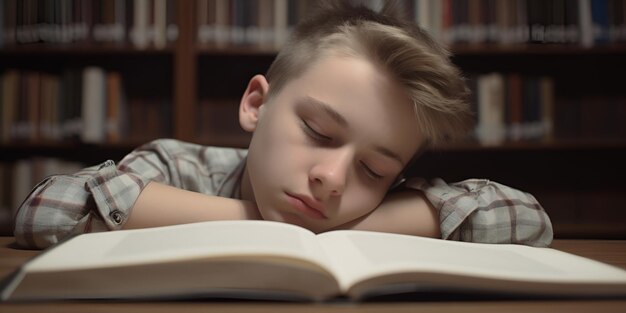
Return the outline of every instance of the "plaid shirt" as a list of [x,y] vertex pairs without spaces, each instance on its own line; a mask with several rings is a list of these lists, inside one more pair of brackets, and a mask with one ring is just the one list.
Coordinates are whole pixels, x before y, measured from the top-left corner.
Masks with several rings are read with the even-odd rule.
[[[97,166],[87,168],[72,175],[56,175],[48,177],[36,186],[20,207],[16,215],[15,236],[18,244],[26,247],[45,248],[69,236],[81,233],[120,229],[125,222],[131,209],[143,188],[152,180],[180,188],[210,195],[235,198],[239,195],[240,182],[247,150],[203,146],[170,139],[160,139],[147,144],[135,150],[117,164],[109,160]],[[473,179],[451,184],[437,178],[431,182],[418,178],[411,178],[404,183],[406,187],[421,190],[439,212],[442,238],[454,240],[493,243],[517,243],[538,246],[550,245],[553,236],[551,223],[544,210],[532,195],[487,180]]]

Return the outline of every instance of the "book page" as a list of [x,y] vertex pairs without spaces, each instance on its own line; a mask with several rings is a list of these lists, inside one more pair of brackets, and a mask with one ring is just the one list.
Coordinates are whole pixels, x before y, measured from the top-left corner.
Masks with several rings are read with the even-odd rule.
[[41,257],[28,264],[30,270],[55,270],[88,268],[106,266],[154,263],[198,258],[250,256],[261,257],[284,257],[308,260],[323,265],[326,261],[313,233],[300,227],[282,223],[263,221],[216,221],[145,229],[118,231],[80,235],[48,251]]
[[356,282],[373,277],[402,273],[437,272],[455,275],[499,279],[551,282],[626,282],[626,271],[594,261],[548,248],[537,248],[519,245],[504,245],[457,242],[403,235],[358,231],[337,231],[318,235],[318,239],[329,257],[340,282],[342,289],[346,290]]

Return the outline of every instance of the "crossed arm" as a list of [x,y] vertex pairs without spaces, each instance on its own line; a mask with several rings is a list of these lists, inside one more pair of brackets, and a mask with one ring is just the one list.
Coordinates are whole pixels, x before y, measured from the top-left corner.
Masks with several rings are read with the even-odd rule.
[[[177,188],[155,182],[151,182],[144,188],[134,205],[128,219],[123,228],[127,229],[152,227],[212,220],[234,220],[261,219],[255,204],[249,201],[206,195]],[[435,237],[440,237],[439,224],[439,219],[436,211],[418,190],[408,190],[393,193],[388,195],[377,209],[367,215],[339,227],[336,229],[350,229],[369,230]],[[177,207],[175,211],[170,208]]]
[[[181,179],[190,179],[198,190],[215,186],[216,182],[203,180],[204,188],[197,187],[201,182],[196,177],[210,177],[205,173],[199,173],[202,169],[211,167],[201,156],[203,147],[165,140],[152,142],[130,155],[117,165],[109,161],[74,174],[49,177],[33,189],[15,214],[15,238],[20,245],[33,248],[44,248],[73,235],[87,232],[177,224],[208,220],[243,219],[260,219],[254,203],[188,191]],[[406,182],[409,189],[389,194],[374,212],[337,228],[372,230],[467,241],[502,243],[519,243],[541,246],[549,245],[552,239],[552,226],[544,210],[530,194],[486,180],[470,180],[450,185],[439,179],[429,182],[414,180]],[[212,155],[229,160],[240,157],[237,152],[218,150]]]

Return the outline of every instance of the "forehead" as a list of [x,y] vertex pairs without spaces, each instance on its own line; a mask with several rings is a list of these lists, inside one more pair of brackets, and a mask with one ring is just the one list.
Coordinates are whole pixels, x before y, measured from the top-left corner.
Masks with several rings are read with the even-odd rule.
[[[412,103],[403,86],[397,82],[382,68],[363,58],[339,56],[330,56],[321,59],[310,65],[306,71],[285,86],[278,98],[283,98],[287,104],[295,105],[303,103],[302,99],[311,98],[327,104],[329,108],[341,115],[347,122],[348,128],[354,139],[366,143],[384,144],[410,158],[421,142],[421,135],[418,130]],[[312,112],[324,113],[324,110],[313,110]]]

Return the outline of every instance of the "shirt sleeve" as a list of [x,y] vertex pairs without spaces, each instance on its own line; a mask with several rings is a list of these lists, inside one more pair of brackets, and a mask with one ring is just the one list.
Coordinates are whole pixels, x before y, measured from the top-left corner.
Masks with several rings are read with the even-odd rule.
[[406,187],[421,190],[439,213],[441,234],[443,239],[485,243],[507,243],[522,244],[534,246],[549,246],[553,238],[553,232],[550,220],[544,209],[532,195],[501,184],[484,179],[471,179],[456,183],[448,184],[441,179],[435,179],[430,182],[421,178],[412,178],[405,183]]
[[118,164],[109,160],[97,166],[90,167],[71,175],[54,175],[45,179],[34,188],[18,209],[15,218],[14,234],[17,242],[20,246],[32,248],[45,248],[69,236],[82,233],[120,229],[126,221],[135,202],[144,187],[151,181],[170,183],[175,172],[171,159],[162,142],[155,141],[139,148],[128,155]]

